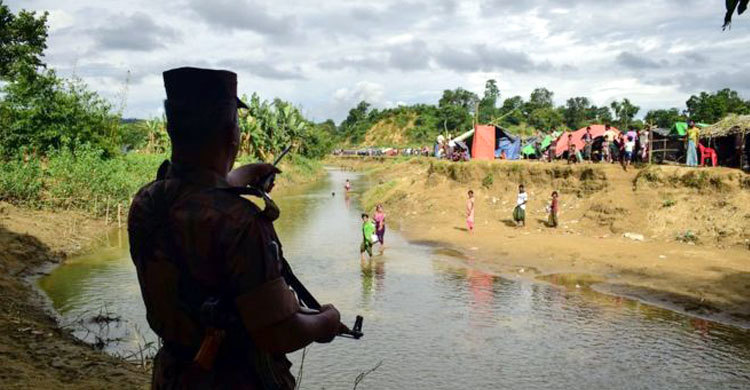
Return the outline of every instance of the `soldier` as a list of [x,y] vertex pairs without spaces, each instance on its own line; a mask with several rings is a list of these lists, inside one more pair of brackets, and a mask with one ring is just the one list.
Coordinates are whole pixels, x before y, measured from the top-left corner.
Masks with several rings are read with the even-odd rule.
[[[231,188],[260,182],[270,174],[280,172],[271,164],[253,164],[231,172],[239,147],[238,109],[248,107],[236,97],[236,73],[225,71],[190,68],[177,68],[163,73],[167,98],[164,103],[167,120],[167,129],[172,145],[171,162],[165,161],[160,168],[155,181],[143,187],[135,197],[130,211],[128,225],[132,258],[136,267],[149,325],[164,342],[154,360],[152,389],[198,388],[203,389],[293,389],[295,384],[285,354],[302,348],[314,341],[327,343],[347,328],[340,323],[340,314],[332,305],[324,305],[319,312],[302,308],[282,276],[282,251],[271,221],[279,214],[262,212],[251,202],[239,196]],[[209,364],[198,364],[196,356],[208,334],[220,342]],[[206,322],[204,309],[207,302],[213,302],[224,320],[221,325]]]

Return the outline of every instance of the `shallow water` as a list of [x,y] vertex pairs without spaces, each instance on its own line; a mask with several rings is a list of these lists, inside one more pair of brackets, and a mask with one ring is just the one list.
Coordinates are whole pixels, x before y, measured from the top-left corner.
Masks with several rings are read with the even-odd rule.
[[[362,268],[357,250],[361,239],[358,200],[359,191],[367,186],[367,180],[349,172],[330,171],[328,178],[307,189],[306,193],[278,198],[283,213],[277,225],[286,256],[300,278],[321,302],[334,302],[346,323],[351,324],[356,314],[365,316],[363,340],[338,339],[327,345],[315,344],[307,349],[302,376],[302,389],[351,389],[358,374],[383,363],[360,383],[358,389],[491,389],[502,388],[523,389],[562,388],[573,389],[685,389],[750,388],[750,332],[584,289],[567,289],[525,280],[504,279],[472,268],[473,259],[437,247],[409,244],[393,228],[386,232],[387,251]],[[127,252],[127,237],[115,231],[109,235],[109,244],[93,254],[76,258],[39,281],[65,322],[77,324],[79,337],[94,341],[96,333],[123,340],[107,345],[107,351],[125,356],[154,339],[147,326],[135,272]],[[122,320],[99,325],[84,320],[99,313],[120,316]],[[350,197],[343,196],[344,179],[353,178],[354,190]],[[302,354],[292,354],[296,374]]]

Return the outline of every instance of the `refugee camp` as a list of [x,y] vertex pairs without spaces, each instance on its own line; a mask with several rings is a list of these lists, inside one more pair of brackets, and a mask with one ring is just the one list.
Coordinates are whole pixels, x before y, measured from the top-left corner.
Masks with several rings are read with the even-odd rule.
[[0,389],[236,389],[259,390],[348,389],[750,389],[750,68],[748,0],[718,2],[437,0],[381,1],[223,0],[103,1],[0,0]]

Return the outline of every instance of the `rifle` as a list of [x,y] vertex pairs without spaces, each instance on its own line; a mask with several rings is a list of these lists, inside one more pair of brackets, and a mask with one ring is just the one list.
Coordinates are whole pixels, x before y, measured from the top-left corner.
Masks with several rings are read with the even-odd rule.
[[[288,262],[281,255],[277,242],[270,242],[274,247],[276,258],[282,262],[282,276],[286,282],[296,293],[298,298],[307,308],[315,310],[320,310],[321,306],[320,304],[296,276],[293,272]],[[353,328],[345,333],[340,334],[340,336],[358,339],[363,336],[362,329],[363,317],[357,314]],[[275,167],[291,149],[292,145],[288,145],[275,160],[273,164]],[[276,174],[271,174],[264,182],[264,186],[268,183],[273,183]],[[267,202],[271,199],[263,195],[263,199]]]
[[[226,335],[226,327],[232,323],[238,323],[238,318],[222,305],[226,303],[212,296],[204,302],[200,309],[201,321],[207,329],[200,347],[193,360],[197,365],[205,370],[211,370],[220,346]],[[321,310],[320,304],[296,276],[293,272],[290,265],[280,254],[279,244],[273,241],[269,243],[276,257],[282,264],[282,276],[286,282],[295,292],[301,303],[310,310]],[[272,173],[265,178],[261,184],[262,188],[250,187],[235,187],[228,190],[239,195],[252,195],[264,199],[266,206],[270,204],[275,205],[268,195],[268,190],[272,187],[276,174]],[[357,314],[353,328],[337,336],[358,339],[363,336],[362,328],[363,322],[363,317]],[[277,165],[280,161],[291,149],[291,144],[276,158],[273,165]]]

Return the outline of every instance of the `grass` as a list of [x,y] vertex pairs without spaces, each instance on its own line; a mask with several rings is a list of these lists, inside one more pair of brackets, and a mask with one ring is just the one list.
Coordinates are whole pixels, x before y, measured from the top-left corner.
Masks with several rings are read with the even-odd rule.
[[[101,217],[119,204],[127,208],[132,198],[141,187],[155,178],[158,167],[169,156],[165,154],[130,153],[112,158],[105,158],[100,151],[88,148],[80,148],[74,153],[66,150],[52,153],[43,159],[24,161],[19,159],[3,162],[3,168],[0,172],[0,201],[5,201],[16,205],[39,209],[71,209],[85,212]],[[289,155],[280,168],[284,171],[277,181],[278,186],[292,185],[313,180],[323,172],[322,165],[319,161],[295,155]],[[250,162],[240,158],[239,164]]]

